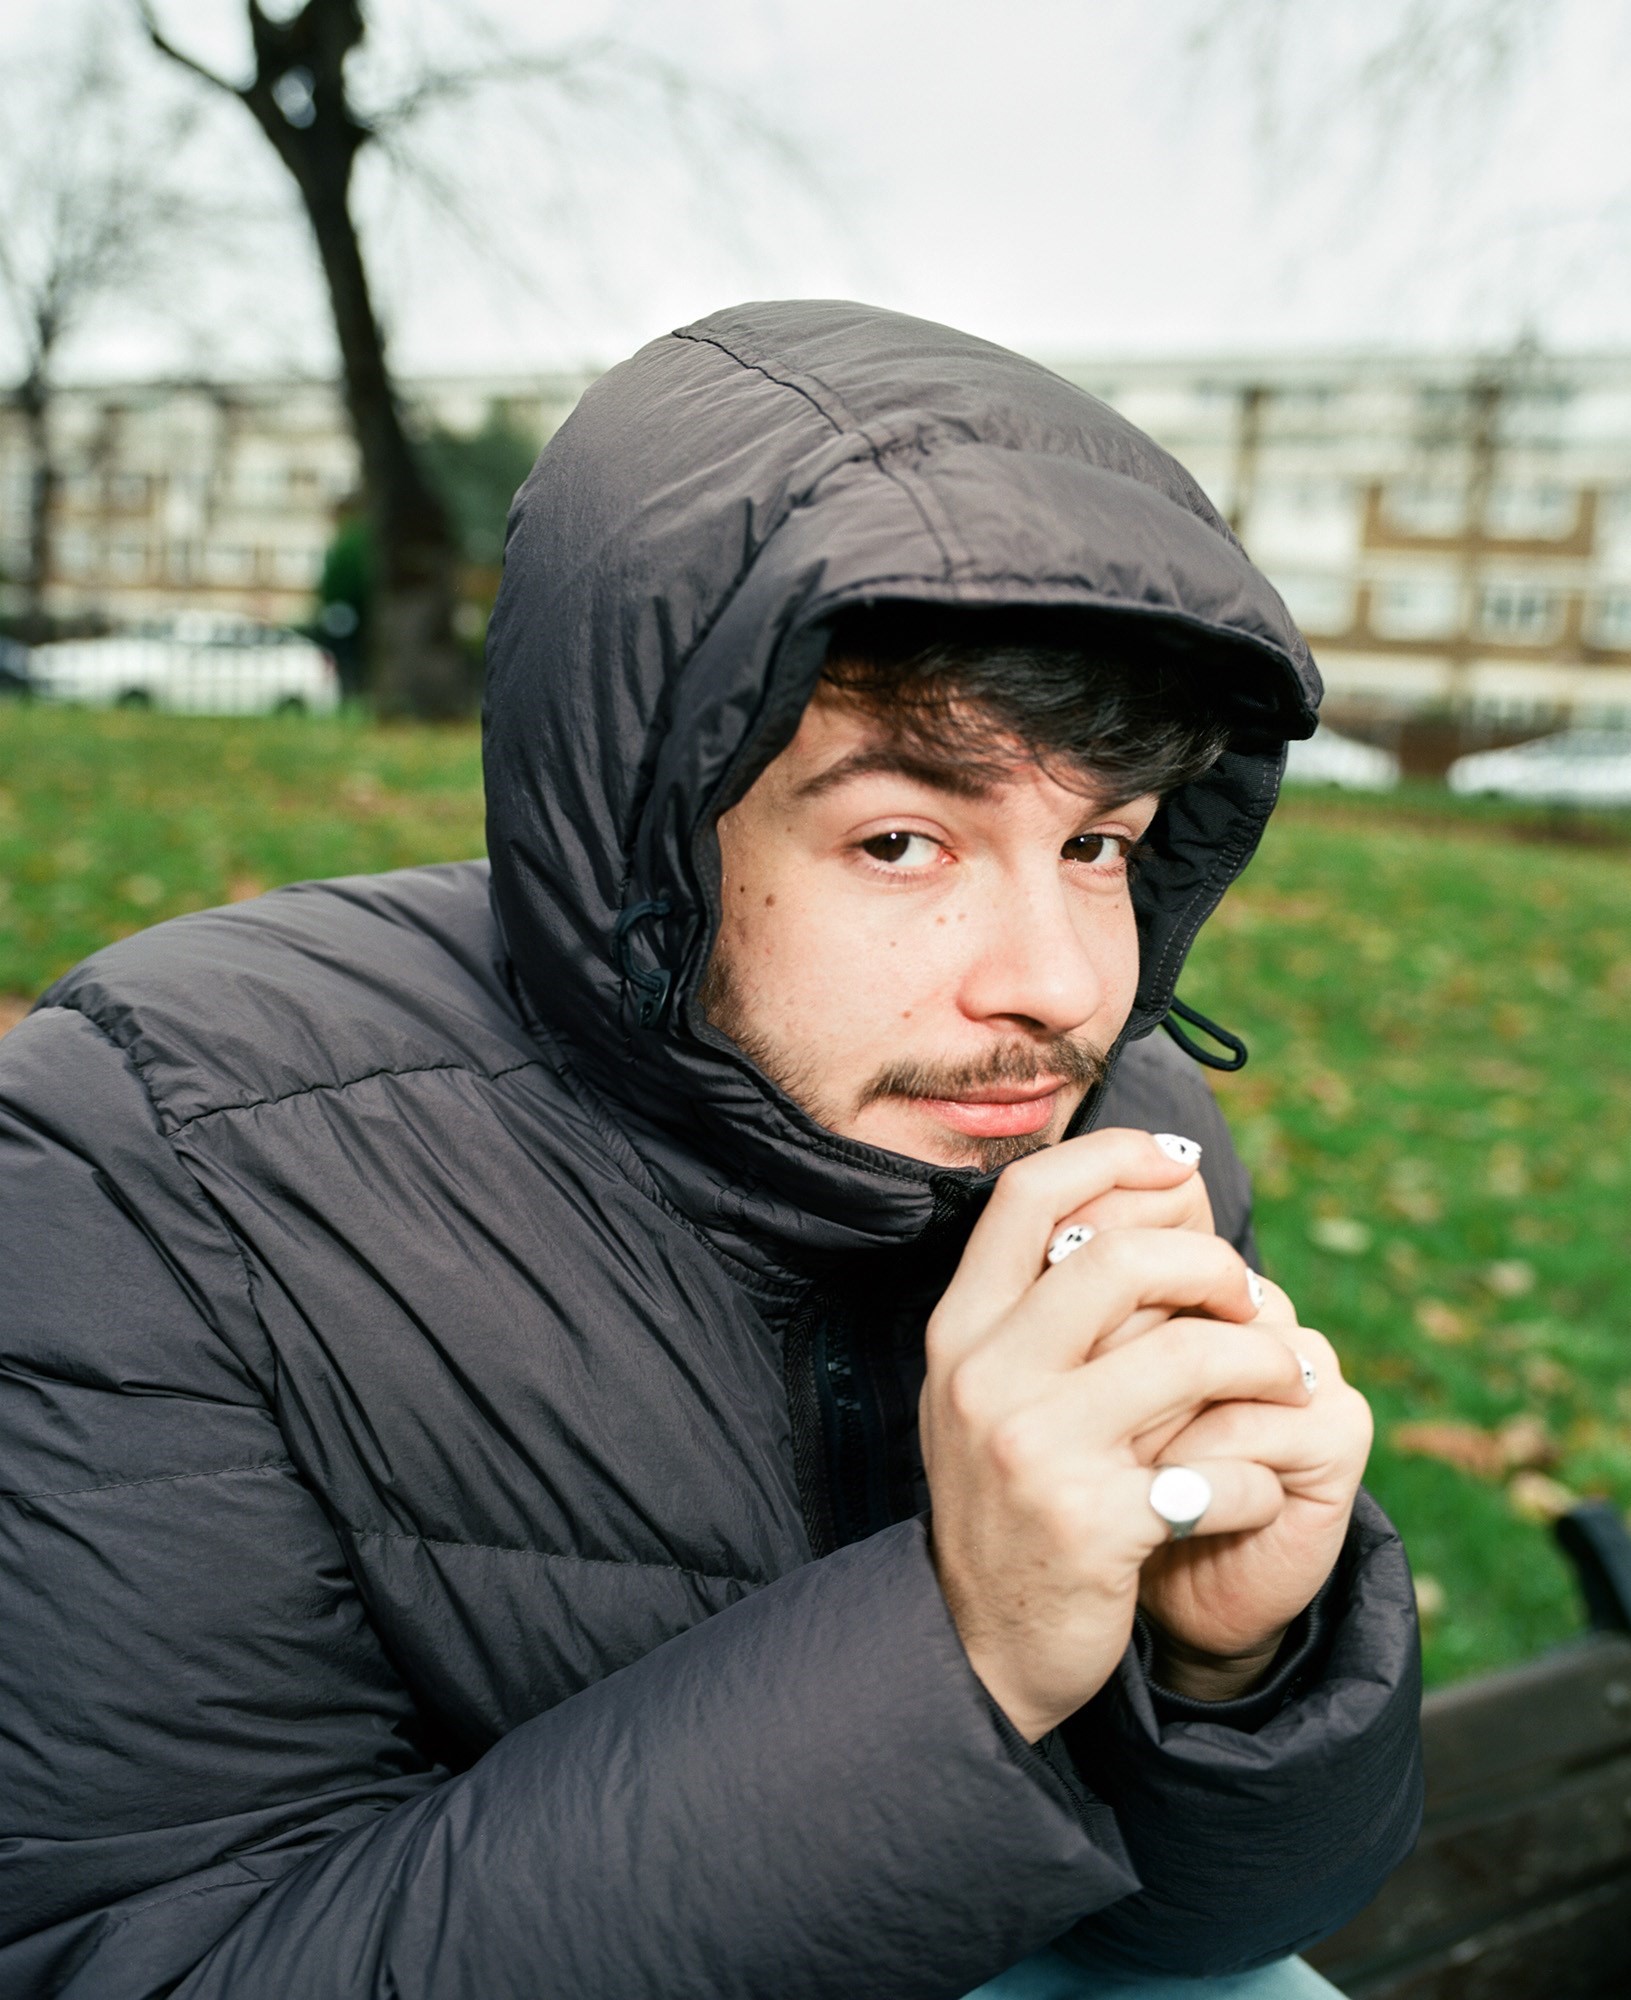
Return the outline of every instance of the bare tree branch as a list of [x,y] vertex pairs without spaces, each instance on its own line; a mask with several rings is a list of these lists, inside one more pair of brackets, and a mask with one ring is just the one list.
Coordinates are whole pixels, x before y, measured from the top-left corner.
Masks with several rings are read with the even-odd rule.
[[18,331],[22,366],[10,399],[22,416],[31,458],[28,556],[24,576],[25,620],[40,629],[50,569],[58,472],[52,408],[55,376],[61,346],[88,320],[114,302],[127,307],[157,289],[165,261],[192,232],[199,208],[182,188],[176,167],[194,123],[190,111],[156,112],[150,90],[139,93],[101,37],[87,34],[71,63],[23,60],[8,71],[4,82],[12,101],[0,123],[0,294]]
[[216,90],[242,100],[245,94],[244,88],[234,84],[180,48],[161,29],[150,0],[133,0],[143,31],[154,49]]

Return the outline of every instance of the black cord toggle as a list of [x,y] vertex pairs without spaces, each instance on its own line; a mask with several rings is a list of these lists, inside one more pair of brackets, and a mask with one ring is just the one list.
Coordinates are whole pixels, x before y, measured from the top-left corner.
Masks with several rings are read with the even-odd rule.
[[[1191,1008],[1174,996],[1169,1013],[1160,1025],[1191,1058],[1204,1066],[1223,1072],[1234,1072],[1243,1068],[1249,1058],[1245,1041],[1199,1011]],[[1231,1053],[1227,1059],[1207,1050],[1186,1034],[1176,1021],[1182,1021],[1197,1028]]]
[[661,1016],[672,985],[672,973],[665,967],[640,968],[633,963],[630,932],[635,924],[647,918],[663,918],[671,914],[671,905],[665,897],[637,902],[621,912],[614,927],[614,942],[619,967],[625,981],[639,992],[636,1013],[639,1025],[648,1028],[654,1026]]

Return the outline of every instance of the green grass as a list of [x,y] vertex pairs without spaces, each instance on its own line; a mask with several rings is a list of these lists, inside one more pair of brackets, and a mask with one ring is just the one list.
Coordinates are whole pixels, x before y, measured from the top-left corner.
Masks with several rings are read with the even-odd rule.
[[[1592,823],[1612,844],[1555,841],[1553,819],[1412,789],[1389,801],[1291,794],[1250,872],[1203,935],[1183,987],[1188,1000],[1248,1034],[1252,1065],[1218,1089],[1257,1180],[1263,1262],[1337,1344],[1379,1417],[1371,1480],[1443,1601],[1426,1623],[1429,1677],[1441,1681],[1535,1653],[1579,1622],[1568,1571],[1505,1471],[1471,1472],[1393,1441],[1400,1424],[1439,1421],[1488,1433],[1526,1417],[1523,1452],[1568,1491],[1631,1497],[1631,821]],[[295,879],[466,856],[482,850],[479,753],[474,729],[380,729],[356,719],[235,722],[0,706],[0,994],[30,995],[96,945],[157,920]]]
[[0,994],[32,994],[97,946],[164,918],[248,896],[284,882],[474,856],[484,850],[479,741],[473,726],[380,728],[360,720],[174,718],[133,712],[84,712],[10,703],[0,706]]
[[1432,811],[1424,798],[1359,804],[1292,795],[1246,877],[1202,936],[1183,987],[1192,1003],[1249,1033],[1253,1062],[1218,1091],[1256,1180],[1263,1262],[1339,1348],[1379,1419],[1369,1483],[1403,1528],[1417,1569],[1440,1586],[1444,1607],[1426,1623],[1429,1678],[1440,1681],[1533,1653],[1578,1624],[1572,1583],[1544,1525],[1521,1515],[1536,1482],[1466,1471],[1393,1442],[1399,1424],[1441,1421],[1491,1431],[1525,1416],[1528,1450],[1565,1489],[1631,1502],[1631,848],[1548,844],[1503,835],[1487,809]]

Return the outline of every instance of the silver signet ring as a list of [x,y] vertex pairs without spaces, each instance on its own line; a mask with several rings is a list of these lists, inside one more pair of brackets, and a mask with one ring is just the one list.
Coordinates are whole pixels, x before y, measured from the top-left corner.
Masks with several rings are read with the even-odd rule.
[[1213,1489],[1208,1479],[1200,1472],[1183,1466],[1167,1466],[1156,1472],[1149,1493],[1149,1503],[1154,1512],[1168,1525],[1171,1540],[1178,1541],[1192,1534],[1212,1503]]

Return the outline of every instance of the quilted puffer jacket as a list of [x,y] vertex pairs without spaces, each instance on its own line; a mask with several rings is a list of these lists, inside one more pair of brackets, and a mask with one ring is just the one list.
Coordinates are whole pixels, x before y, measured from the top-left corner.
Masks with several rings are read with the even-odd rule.
[[1285,738],[1311,728],[1318,678],[1286,614],[1186,474],[1120,418],[1030,362],[940,328],[843,304],[744,307],[656,342],[591,389],[518,496],[492,637],[485,725],[490,861],[294,887],[121,941],[65,977],[0,1047],[0,1986],[4,2000],[772,2000],[949,2000],[1056,1936],[1123,1966],[1220,1971],[1280,1955],[1344,1920],[1409,1846],[1417,1817],[1416,1652],[1408,1577],[1396,1536],[1365,1500],[1341,1562],[1264,1690],[1212,1709],[1152,1687],[1138,1643],[1094,1703],[1035,1749],[1015,1736],[969,1669],[929,1564],[913,1418],[924,1318],[955,1264],[990,1181],[878,1152],[818,1128],[701,1018],[694,998],[717,918],[716,818],[787,740],[816,679],[834,613],[865,599],[1078,607],[1214,664],[1237,724],[1221,765],[1164,805],[1137,886],[1143,982],[1113,1076],[1082,1113],[1201,1137],[1222,1229],[1246,1242],[1246,1185],[1197,1070],[1159,1035],[1190,939],[1253,849],[1276,792]]

